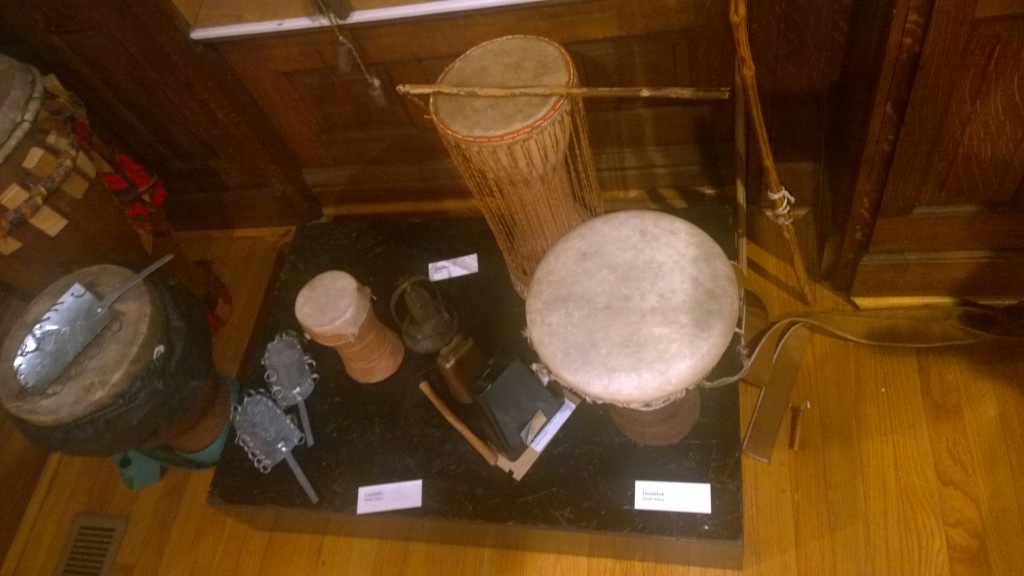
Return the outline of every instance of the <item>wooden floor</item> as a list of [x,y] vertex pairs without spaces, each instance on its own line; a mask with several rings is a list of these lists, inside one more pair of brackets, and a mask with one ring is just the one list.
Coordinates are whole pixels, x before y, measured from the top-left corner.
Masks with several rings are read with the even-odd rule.
[[[744,458],[745,575],[863,575],[1024,574],[1024,351],[1019,345],[926,351],[872,349],[815,334],[796,385],[794,401],[812,403],[803,423],[800,450],[788,451],[785,434],[780,438],[770,466]],[[587,557],[435,545],[333,536],[329,517],[313,528],[315,535],[259,530],[207,507],[204,499],[212,474],[173,470],[157,485],[135,494],[124,488],[108,460],[55,456],[50,459],[0,575],[52,575],[67,529],[76,514],[83,512],[130,516],[129,528],[117,560],[115,574],[306,575],[568,574],[577,575],[710,575],[725,571]],[[217,366],[229,374],[238,367],[279,247],[288,239],[288,229],[250,232],[182,234],[180,240],[187,253],[212,260],[234,296],[235,314],[215,342]],[[778,283],[789,278],[785,265],[756,246],[751,251],[755,286],[776,318],[798,307]],[[742,418],[749,417],[756,391],[745,387],[742,392]],[[818,308],[843,306],[822,289]],[[268,510],[250,520],[272,525],[276,514]]]

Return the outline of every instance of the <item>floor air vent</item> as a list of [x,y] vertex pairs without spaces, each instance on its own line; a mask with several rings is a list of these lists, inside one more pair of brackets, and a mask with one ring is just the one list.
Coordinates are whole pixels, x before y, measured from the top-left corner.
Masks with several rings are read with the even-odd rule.
[[60,563],[55,573],[58,576],[108,576],[112,571],[117,553],[128,522],[127,517],[80,515],[75,520],[69,532],[69,539],[65,544]]

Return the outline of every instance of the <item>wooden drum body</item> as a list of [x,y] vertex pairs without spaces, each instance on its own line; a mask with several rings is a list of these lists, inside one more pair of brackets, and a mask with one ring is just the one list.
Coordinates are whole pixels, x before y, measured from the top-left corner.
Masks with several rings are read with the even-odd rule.
[[712,238],[692,224],[674,216],[652,211],[627,211],[605,215],[585,223],[562,238],[543,259],[532,279],[526,301],[527,330],[532,346],[557,381],[591,401],[611,405],[613,419],[625,434],[642,444],[670,445],[683,438],[695,422],[700,405],[696,387],[720,360],[735,332],[739,311],[739,293],[735,274],[728,258]]
[[[602,212],[599,192],[588,140],[582,101],[576,97],[475,97],[434,94],[430,102],[431,115],[448,150],[484,214],[504,256],[517,292],[523,295],[536,266],[549,247],[568,231]],[[561,46],[547,39],[529,36],[509,36],[483,43],[465,53],[443,72],[437,83],[453,86],[515,87],[522,86],[575,86],[579,82],[571,58]]]
[[[107,264],[80,269],[45,288],[28,306],[0,347],[0,399],[26,437],[50,449],[73,454],[110,455],[138,448],[168,446],[188,451],[200,450],[216,438],[227,419],[226,388],[214,374],[211,343],[202,308],[195,296],[178,286],[169,284],[156,273],[132,288],[112,304],[113,318],[45,390],[30,393],[21,386],[12,365],[26,334],[74,283],[80,283],[101,299],[135,274],[130,270]],[[212,429],[201,432],[195,429],[201,424]]]
[[294,305],[296,319],[310,338],[337,351],[350,377],[359,383],[378,383],[398,371],[404,357],[404,347],[398,335],[379,321],[371,306],[369,289],[361,285],[349,274],[341,271],[327,271],[316,276],[300,290]]
[[89,265],[107,263],[139,268],[149,262],[146,250],[113,195],[102,185],[95,166],[72,134],[75,123],[85,124],[84,111],[68,97],[60,98],[44,90],[42,79],[34,68],[0,54],[0,218],[0,280],[33,296],[72,270]]

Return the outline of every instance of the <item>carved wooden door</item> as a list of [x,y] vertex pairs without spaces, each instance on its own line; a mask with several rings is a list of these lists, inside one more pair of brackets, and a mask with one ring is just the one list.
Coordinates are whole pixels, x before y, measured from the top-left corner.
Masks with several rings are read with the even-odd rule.
[[855,296],[945,295],[994,297],[1024,294],[1024,4],[1001,0],[935,0],[920,61],[868,250],[857,270],[851,292]]

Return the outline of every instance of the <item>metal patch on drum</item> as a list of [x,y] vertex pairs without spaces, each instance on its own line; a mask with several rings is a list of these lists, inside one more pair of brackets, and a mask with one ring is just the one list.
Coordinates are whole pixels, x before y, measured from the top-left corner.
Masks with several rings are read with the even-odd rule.
[[45,393],[50,385],[75,359],[78,355],[112,320],[112,304],[133,287],[172,258],[174,254],[168,254],[119,285],[101,300],[84,286],[77,282],[65,291],[24,337],[13,362],[16,377],[25,392],[36,394]]

